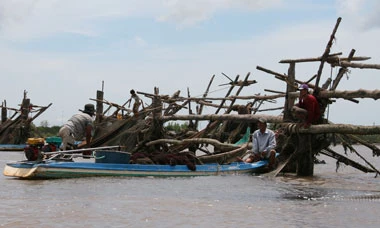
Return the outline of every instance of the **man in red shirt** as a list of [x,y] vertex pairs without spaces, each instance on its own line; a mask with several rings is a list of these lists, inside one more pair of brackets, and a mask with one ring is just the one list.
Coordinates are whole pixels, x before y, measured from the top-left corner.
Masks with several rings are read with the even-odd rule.
[[295,117],[298,119],[304,121],[303,126],[306,128],[310,127],[311,124],[317,124],[319,119],[321,115],[319,104],[316,98],[311,94],[310,95],[308,90],[309,88],[307,84],[302,84],[299,88],[300,92],[299,101],[299,103],[293,107],[293,112],[295,113]]

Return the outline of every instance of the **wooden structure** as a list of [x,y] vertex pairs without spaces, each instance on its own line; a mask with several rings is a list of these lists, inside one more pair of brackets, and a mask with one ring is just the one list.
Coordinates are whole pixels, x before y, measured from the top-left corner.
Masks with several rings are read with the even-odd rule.
[[[229,81],[219,86],[228,86],[228,90],[223,97],[209,97],[209,92],[215,76],[213,75],[202,97],[192,97],[189,88],[186,96],[181,96],[180,91],[176,91],[171,95],[162,95],[155,86],[153,93],[137,91],[138,95],[152,102],[139,111],[139,115],[133,115],[132,110],[126,107],[127,102],[121,105],[106,100],[102,84],[102,90],[96,92],[96,98],[91,100],[96,102],[96,128],[91,147],[108,146],[122,146],[127,151],[137,156],[141,156],[141,162],[146,161],[146,155],[158,154],[171,155],[184,152],[196,153],[200,151],[204,154],[196,157],[201,162],[205,163],[216,162],[223,164],[233,162],[245,155],[252,145],[246,135],[256,130],[256,123],[259,118],[265,117],[272,128],[276,129],[280,164],[278,169],[274,171],[274,175],[281,171],[295,172],[299,176],[313,176],[315,155],[324,154],[354,167],[365,172],[372,172],[379,173],[378,169],[365,160],[350,144],[354,142],[359,143],[371,149],[374,156],[380,156],[380,151],[376,146],[361,139],[356,135],[375,134],[380,134],[380,126],[362,126],[343,124],[334,124],[323,118],[319,124],[306,129],[295,124],[291,110],[299,95],[297,89],[299,84],[306,83],[313,91],[313,95],[319,100],[322,113],[333,103],[333,99],[345,99],[359,104],[358,98],[367,98],[376,99],[380,98],[380,90],[370,90],[341,91],[337,90],[340,81],[344,74],[348,72],[349,68],[361,68],[380,69],[380,65],[355,63],[359,61],[367,61],[369,57],[354,56],[355,50],[351,51],[348,57],[341,57],[342,53],[329,53],[342,18],[338,18],[325,49],[320,57],[280,60],[280,64],[289,64],[287,75],[257,66],[256,69],[284,82],[284,91],[264,90],[273,94],[267,95],[254,94],[249,96],[241,96],[241,92],[250,86],[260,82],[250,79],[252,73],[248,72],[242,80],[238,74],[234,79],[222,73]],[[32,106],[24,93],[24,98],[20,109],[15,109],[15,115],[10,118],[6,117],[6,103],[2,104],[2,123],[0,127],[0,142],[13,143],[23,143],[29,135],[20,133],[31,132],[21,130],[29,128],[31,121],[51,105],[44,107]],[[296,65],[305,62],[315,62],[319,64],[318,71],[307,81],[298,80],[296,76]],[[359,164],[332,150],[329,146],[334,143],[336,137],[347,148],[364,160],[367,166]],[[272,116],[263,113],[272,109],[264,109],[263,105],[283,98],[285,104],[275,109],[283,111],[281,116]],[[322,71],[326,64],[335,67],[339,67],[339,71],[334,80],[328,79],[322,84]],[[179,132],[168,131],[165,126],[172,121],[185,121],[187,127]],[[39,108],[34,118],[29,118],[30,111],[34,108]],[[203,114],[205,106],[209,108],[215,108],[215,112]],[[199,129],[200,120],[207,122],[206,127]],[[240,138],[247,139],[241,144]],[[185,110],[189,114],[182,114]]]
[[[13,108],[7,107],[6,101],[3,101],[1,106],[1,113],[0,136],[0,144],[13,144],[17,145],[22,144],[26,144],[28,138],[33,137],[34,133],[32,127],[32,122],[47,109],[52,105],[51,103],[47,106],[41,106],[33,105],[27,97],[27,93],[28,92],[24,91],[22,102],[19,108]],[[8,118],[7,111],[13,111],[14,113]]]
[[[380,126],[361,126],[341,124],[337,125],[329,122],[325,119],[318,124],[306,129],[298,126],[294,122],[291,110],[299,95],[297,89],[299,84],[306,83],[313,89],[313,94],[320,102],[322,113],[332,103],[332,99],[342,98],[357,103],[356,98],[369,98],[378,99],[380,95],[380,90],[369,91],[365,90],[349,91],[340,91],[336,90],[343,75],[352,67],[380,69],[379,65],[371,64],[359,64],[354,62],[368,60],[370,57],[360,57],[354,56],[355,50],[352,50],[348,57],[341,57],[342,53],[329,53],[342,18],[338,19],[322,56],[314,58],[292,59],[280,60],[281,64],[289,64],[288,75],[278,73],[257,65],[256,69],[272,75],[285,83],[285,92],[279,91],[265,90],[276,94],[272,95],[264,95],[240,96],[241,91],[258,81],[249,79],[250,73],[241,81],[239,74],[233,79],[224,74],[230,81],[224,85],[230,86],[224,97],[218,98],[207,97],[215,76],[213,75],[206,89],[204,94],[201,98],[191,97],[188,89],[186,97],[180,95],[180,90],[171,95],[159,95],[159,88],[154,88],[154,93],[136,92],[141,96],[151,100],[151,104],[146,106],[137,116],[133,116],[130,110],[121,105],[105,101],[103,91],[97,91],[97,99],[91,99],[97,102],[97,121],[98,125],[92,146],[113,145],[123,145],[132,153],[158,153],[170,154],[188,150],[192,152],[199,151],[204,152],[204,161],[231,162],[244,155],[251,146],[249,142],[244,146],[234,144],[245,134],[247,127],[253,132],[256,128],[256,122],[260,117],[264,117],[277,129],[278,137],[278,148],[280,164],[279,169],[295,172],[300,176],[312,176],[315,155],[320,153],[329,156],[365,172],[380,172],[365,160],[369,168],[351,160],[333,151],[329,147],[337,136],[348,149],[355,150],[349,145],[353,141],[364,145],[374,150],[374,156],[380,156],[379,150],[376,146],[366,142],[355,136],[362,134],[380,134]],[[298,81],[295,74],[296,65],[305,62],[319,62],[319,68],[315,75],[307,81]],[[262,114],[267,109],[261,109],[262,105],[273,100],[285,98],[285,104],[280,108],[283,114],[281,117]],[[168,121],[187,121],[188,125],[187,131],[174,134],[166,131],[164,127]],[[325,64],[341,68],[333,81],[328,80],[321,85],[322,75],[322,70]],[[217,109],[213,114],[202,114],[205,106]],[[198,129],[198,121],[209,121],[205,129]],[[188,115],[176,114],[182,109],[187,109]],[[231,155],[230,151],[240,151]],[[112,108],[116,110],[107,115]],[[219,113],[222,109],[227,110],[223,113]],[[238,103],[245,100],[246,104]],[[109,107],[103,109],[104,104]],[[280,171],[276,170],[275,175]],[[209,150],[211,145],[213,149]]]

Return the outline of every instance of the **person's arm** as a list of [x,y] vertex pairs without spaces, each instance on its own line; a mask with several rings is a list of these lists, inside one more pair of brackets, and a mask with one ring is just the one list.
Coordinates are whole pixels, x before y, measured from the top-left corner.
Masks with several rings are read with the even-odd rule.
[[252,150],[253,154],[256,154],[256,156],[259,152],[257,137],[257,135],[254,131],[254,134],[252,136]]

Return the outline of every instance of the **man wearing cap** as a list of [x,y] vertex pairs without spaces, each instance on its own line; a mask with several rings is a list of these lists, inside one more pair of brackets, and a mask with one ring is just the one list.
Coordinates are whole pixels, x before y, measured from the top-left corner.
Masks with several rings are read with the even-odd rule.
[[248,157],[248,158],[244,161],[249,163],[258,161],[264,159],[270,160],[269,161],[269,163],[268,168],[273,169],[275,164],[275,157],[276,153],[275,149],[276,145],[275,133],[271,130],[267,128],[267,123],[265,119],[263,118],[259,118],[258,123],[258,129],[253,133],[252,138],[252,155]]
[[317,124],[319,119],[321,115],[320,108],[319,104],[316,98],[311,94],[309,94],[309,88],[307,84],[302,84],[299,88],[300,92],[299,101],[299,103],[293,107],[293,112],[296,118],[302,121],[303,121],[303,126],[306,128],[310,127],[311,124]]
[[74,148],[75,141],[82,141],[84,137],[86,140],[86,147],[89,147],[90,145],[94,127],[93,124],[93,117],[95,113],[95,109],[93,104],[87,104],[84,106],[84,110],[79,110],[81,112],[72,116],[60,129],[58,134],[62,139],[62,144],[60,148],[62,150],[66,150]]

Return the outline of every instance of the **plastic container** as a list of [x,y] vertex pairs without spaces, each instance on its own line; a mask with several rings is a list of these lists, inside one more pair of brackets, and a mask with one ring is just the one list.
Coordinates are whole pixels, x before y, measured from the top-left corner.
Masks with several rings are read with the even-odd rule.
[[123,164],[129,164],[130,160],[130,153],[121,151],[96,151],[94,155],[95,159],[95,163],[104,163]]
[[60,137],[46,137],[45,142],[46,140],[46,143],[50,144],[54,144],[58,146],[62,143],[62,138]]
[[30,145],[44,145],[45,141],[44,138],[28,138],[27,140],[27,144]]

